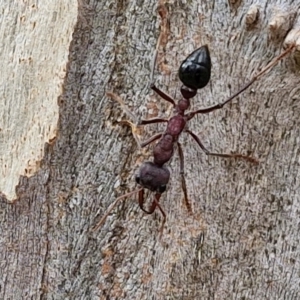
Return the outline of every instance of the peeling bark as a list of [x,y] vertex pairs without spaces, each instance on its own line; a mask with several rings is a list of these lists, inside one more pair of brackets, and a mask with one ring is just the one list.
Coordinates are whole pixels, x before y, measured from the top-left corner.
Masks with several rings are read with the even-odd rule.
[[[160,201],[168,217],[162,240],[157,239],[161,218],[160,214],[146,215],[139,209],[134,196],[118,205],[98,231],[91,231],[109,206],[119,196],[135,189],[134,175],[139,165],[151,156],[151,146],[140,150],[130,130],[117,122],[128,118],[118,103],[112,101],[105,93],[108,89],[119,95],[136,119],[158,117],[172,113],[169,106],[151,92],[149,88],[151,69],[157,41],[161,39],[154,76],[155,84],[178,100],[180,83],[177,77],[177,71],[181,61],[194,49],[208,43],[212,60],[212,74],[210,83],[193,98],[192,109],[208,107],[224,100],[240,88],[256,72],[282,51],[283,36],[273,32],[274,11],[281,10],[280,1],[260,1],[258,18],[246,24],[246,16],[252,4],[239,1],[192,1],[101,1],[79,2],[78,18],[71,44],[63,92],[59,99],[58,135],[55,140],[45,146],[40,168],[31,178],[21,177],[17,189],[18,200],[11,205],[1,197],[1,266],[0,299],[296,299],[300,299],[299,186],[299,139],[300,133],[299,70],[292,56],[285,59],[229,105],[211,114],[196,117],[189,123],[189,129],[196,133],[208,149],[217,152],[251,153],[261,162],[257,167],[244,161],[207,157],[193,140],[183,134],[180,141],[184,149],[186,182],[193,212],[191,217],[184,205],[180,182],[179,161],[176,153],[170,165],[171,182]],[[144,126],[140,133],[144,140],[165,128],[165,124]],[[295,15],[291,16],[291,27],[298,28]],[[295,7],[287,8],[288,2],[282,9],[296,11]]]

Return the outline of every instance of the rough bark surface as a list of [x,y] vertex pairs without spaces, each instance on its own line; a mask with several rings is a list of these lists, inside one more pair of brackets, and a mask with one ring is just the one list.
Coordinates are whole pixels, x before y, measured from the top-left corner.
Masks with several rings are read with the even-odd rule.
[[[281,52],[285,33],[271,34],[268,26],[277,10],[296,11],[300,3],[293,1],[259,1],[259,14],[250,25],[244,22],[252,1],[170,1],[166,3],[154,1],[90,1],[86,3],[80,2],[78,19],[70,49],[69,62],[63,93],[59,100],[59,133],[55,142],[45,145],[45,155],[39,171],[30,178],[22,177],[17,190],[18,200],[13,205],[1,200],[1,238],[0,299],[300,299],[300,269],[299,216],[300,212],[299,139],[300,133],[299,70],[291,57],[285,59],[233,102],[219,111],[193,119],[189,126],[210,150],[217,152],[250,152],[261,161],[258,167],[243,161],[207,157],[189,137],[183,134],[180,140],[184,146],[185,168],[188,191],[194,213],[191,217],[184,206],[180,182],[178,158],[176,154],[169,165],[172,175],[168,189],[160,201],[167,214],[167,221],[162,240],[158,239],[161,214],[146,215],[139,209],[135,196],[120,204],[97,232],[90,231],[116,197],[134,189],[134,175],[139,165],[151,155],[151,146],[144,150],[138,148],[130,130],[116,122],[126,117],[118,104],[106,97],[105,91],[110,90],[121,96],[126,104],[137,117],[147,118],[170,113],[170,107],[149,90],[151,66],[158,37],[163,30],[154,79],[158,86],[178,99],[180,83],[177,76],[178,65],[192,50],[204,44],[209,44],[213,65],[211,82],[192,101],[192,108],[206,107],[222,101],[242,86],[260,68]],[[143,140],[164,129],[164,125],[153,125],[143,128]],[[161,10],[162,20],[156,10],[160,4]]]

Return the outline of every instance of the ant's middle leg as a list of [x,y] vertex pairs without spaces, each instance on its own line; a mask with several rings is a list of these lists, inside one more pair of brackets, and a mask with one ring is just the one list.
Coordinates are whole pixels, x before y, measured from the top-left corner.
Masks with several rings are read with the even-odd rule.
[[200,140],[194,133],[189,130],[186,130],[186,132],[190,134],[197,143],[205,153],[207,155],[220,157],[229,158],[237,158],[246,160],[252,163],[257,164],[259,163],[258,160],[250,156],[240,154],[236,153],[237,154],[231,154],[215,153],[211,152],[207,149],[204,146]]
[[[154,118],[155,119],[143,120],[142,120],[136,125],[130,121],[126,120],[123,120],[118,123],[123,124],[130,127],[133,135],[138,145],[142,148],[146,146],[161,137],[161,133],[155,135],[147,140],[143,142],[141,142],[139,137],[140,135],[138,126],[140,125],[144,125],[162,122],[168,122],[168,120],[166,119]],[[115,101],[119,103],[121,107],[130,118],[135,119],[135,117],[132,113],[126,106],[124,102],[121,97],[112,92],[107,92],[106,95]]]
[[162,133],[158,133],[151,137],[147,140],[141,143],[140,144],[141,148],[142,148],[148,145],[158,139],[162,137],[161,136],[164,134]]
[[189,213],[192,213],[191,205],[188,199],[187,193],[187,189],[186,184],[184,173],[184,157],[182,148],[180,143],[178,141],[177,144],[178,148],[180,163],[180,171],[181,177],[182,189],[184,193],[184,199],[187,209]]
[[141,119],[143,120],[139,121],[138,125],[144,125],[157,123],[168,122],[168,119],[157,118],[154,118],[150,119],[145,119],[147,120]]

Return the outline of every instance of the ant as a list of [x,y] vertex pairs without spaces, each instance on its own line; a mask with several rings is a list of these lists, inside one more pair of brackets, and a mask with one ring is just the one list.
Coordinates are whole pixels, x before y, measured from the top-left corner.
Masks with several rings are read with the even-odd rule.
[[[290,52],[294,48],[294,44],[276,57],[264,68],[253,77],[246,85],[233,95],[223,102],[205,109],[201,109],[187,113],[185,113],[190,105],[190,99],[197,95],[197,90],[203,88],[208,84],[211,74],[211,61],[208,46],[204,45],[194,51],[181,63],[178,74],[182,84],[180,91],[183,98],[176,104],[173,98],[165,93],[153,84],[149,87],[166,101],[172,104],[174,109],[174,115],[169,119],[156,118],[145,120],[141,120],[138,125],[144,125],[165,122],[167,125],[165,132],[157,134],[140,144],[142,148],[159,139],[153,150],[153,161],[147,161],[142,164],[135,178],[141,188],[117,198],[98,223],[93,230],[97,230],[104,222],[109,214],[114,208],[118,202],[133,194],[138,193],[138,200],[140,208],[147,214],[152,214],[158,207],[163,217],[160,232],[161,236],[166,220],[166,215],[159,202],[161,195],[165,192],[170,176],[170,170],[164,165],[173,157],[175,145],[177,146],[179,155],[181,180],[185,203],[189,212],[192,212],[188,198],[186,184],[184,174],[184,160],[182,147],[178,140],[181,133],[184,131],[190,134],[206,155],[228,158],[236,158],[243,159],[258,165],[258,160],[248,155],[236,154],[213,153],[206,149],[200,140],[193,132],[186,128],[187,123],[197,114],[206,114],[214,111],[220,109],[252,85],[261,75],[265,73]],[[145,188],[155,193],[151,206],[148,210],[144,208],[144,190]],[[124,104],[121,98],[111,92],[107,92],[107,95],[117,101],[124,107]],[[135,126],[128,121],[122,121],[126,124],[132,127],[133,135]]]

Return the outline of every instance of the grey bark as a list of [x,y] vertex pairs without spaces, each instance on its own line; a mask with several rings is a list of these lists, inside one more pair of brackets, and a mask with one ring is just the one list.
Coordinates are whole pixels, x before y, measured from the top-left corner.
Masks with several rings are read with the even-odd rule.
[[[1,204],[1,244],[0,299],[296,299],[300,298],[299,215],[300,209],[299,182],[299,70],[291,57],[284,60],[237,99],[220,111],[195,118],[189,126],[210,150],[217,152],[250,152],[261,161],[258,167],[243,161],[207,157],[189,137],[183,134],[180,140],[184,146],[185,170],[189,196],[194,213],[191,217],[183,204],[177,152],[170,164],[171,181],[160,202],[168,216],[162,240],[157,239],[162,215],[146,215],[140,210],[134,197],[119,205],[97,232],[90,231],[111,203],[119,196],[136,188],[133,177],[139,165],[151,155],[151,147],[141,151],[128,128],[120,126],[117,121],[127,117],[118,104],[106,97],[105,91],[110,90],[121,96],[126,104],[137,117],[147,118],[170,113],[170,106],[149,90],[151,65],[160,31],[161,20],[157,12],[158,1],[91,1],[87,4],[80,3],[78,22],[73,35],[63,93],[59,100],[59,133],[55,142],[46,145],[42,168],[31,178],[22,177],[17,189],[18,201],[10,205],[3,198]],[[160,48],[154,78],[158,86],[178,99],[180,83],[177,76],[178,65],[192,50],[203,44],[209,44],[213,65],[211,83],[193,98],[192,108],[206,107],[222,101],[242,86],[260,68],[265,65],[282,50],[283,35],[270,35],[268,25],[274,15],[274,8],[296,10],[300,3],[288,1],[280,7],[280,1],[260,1],[259,18],[250,26],[245,25],[245,17],[251,3],[230,3],[223,1],[170,1],[166,5],[170,26],[164,46]],[[164,125],[154,125],[143,128],[143,140],[162,129]]]

